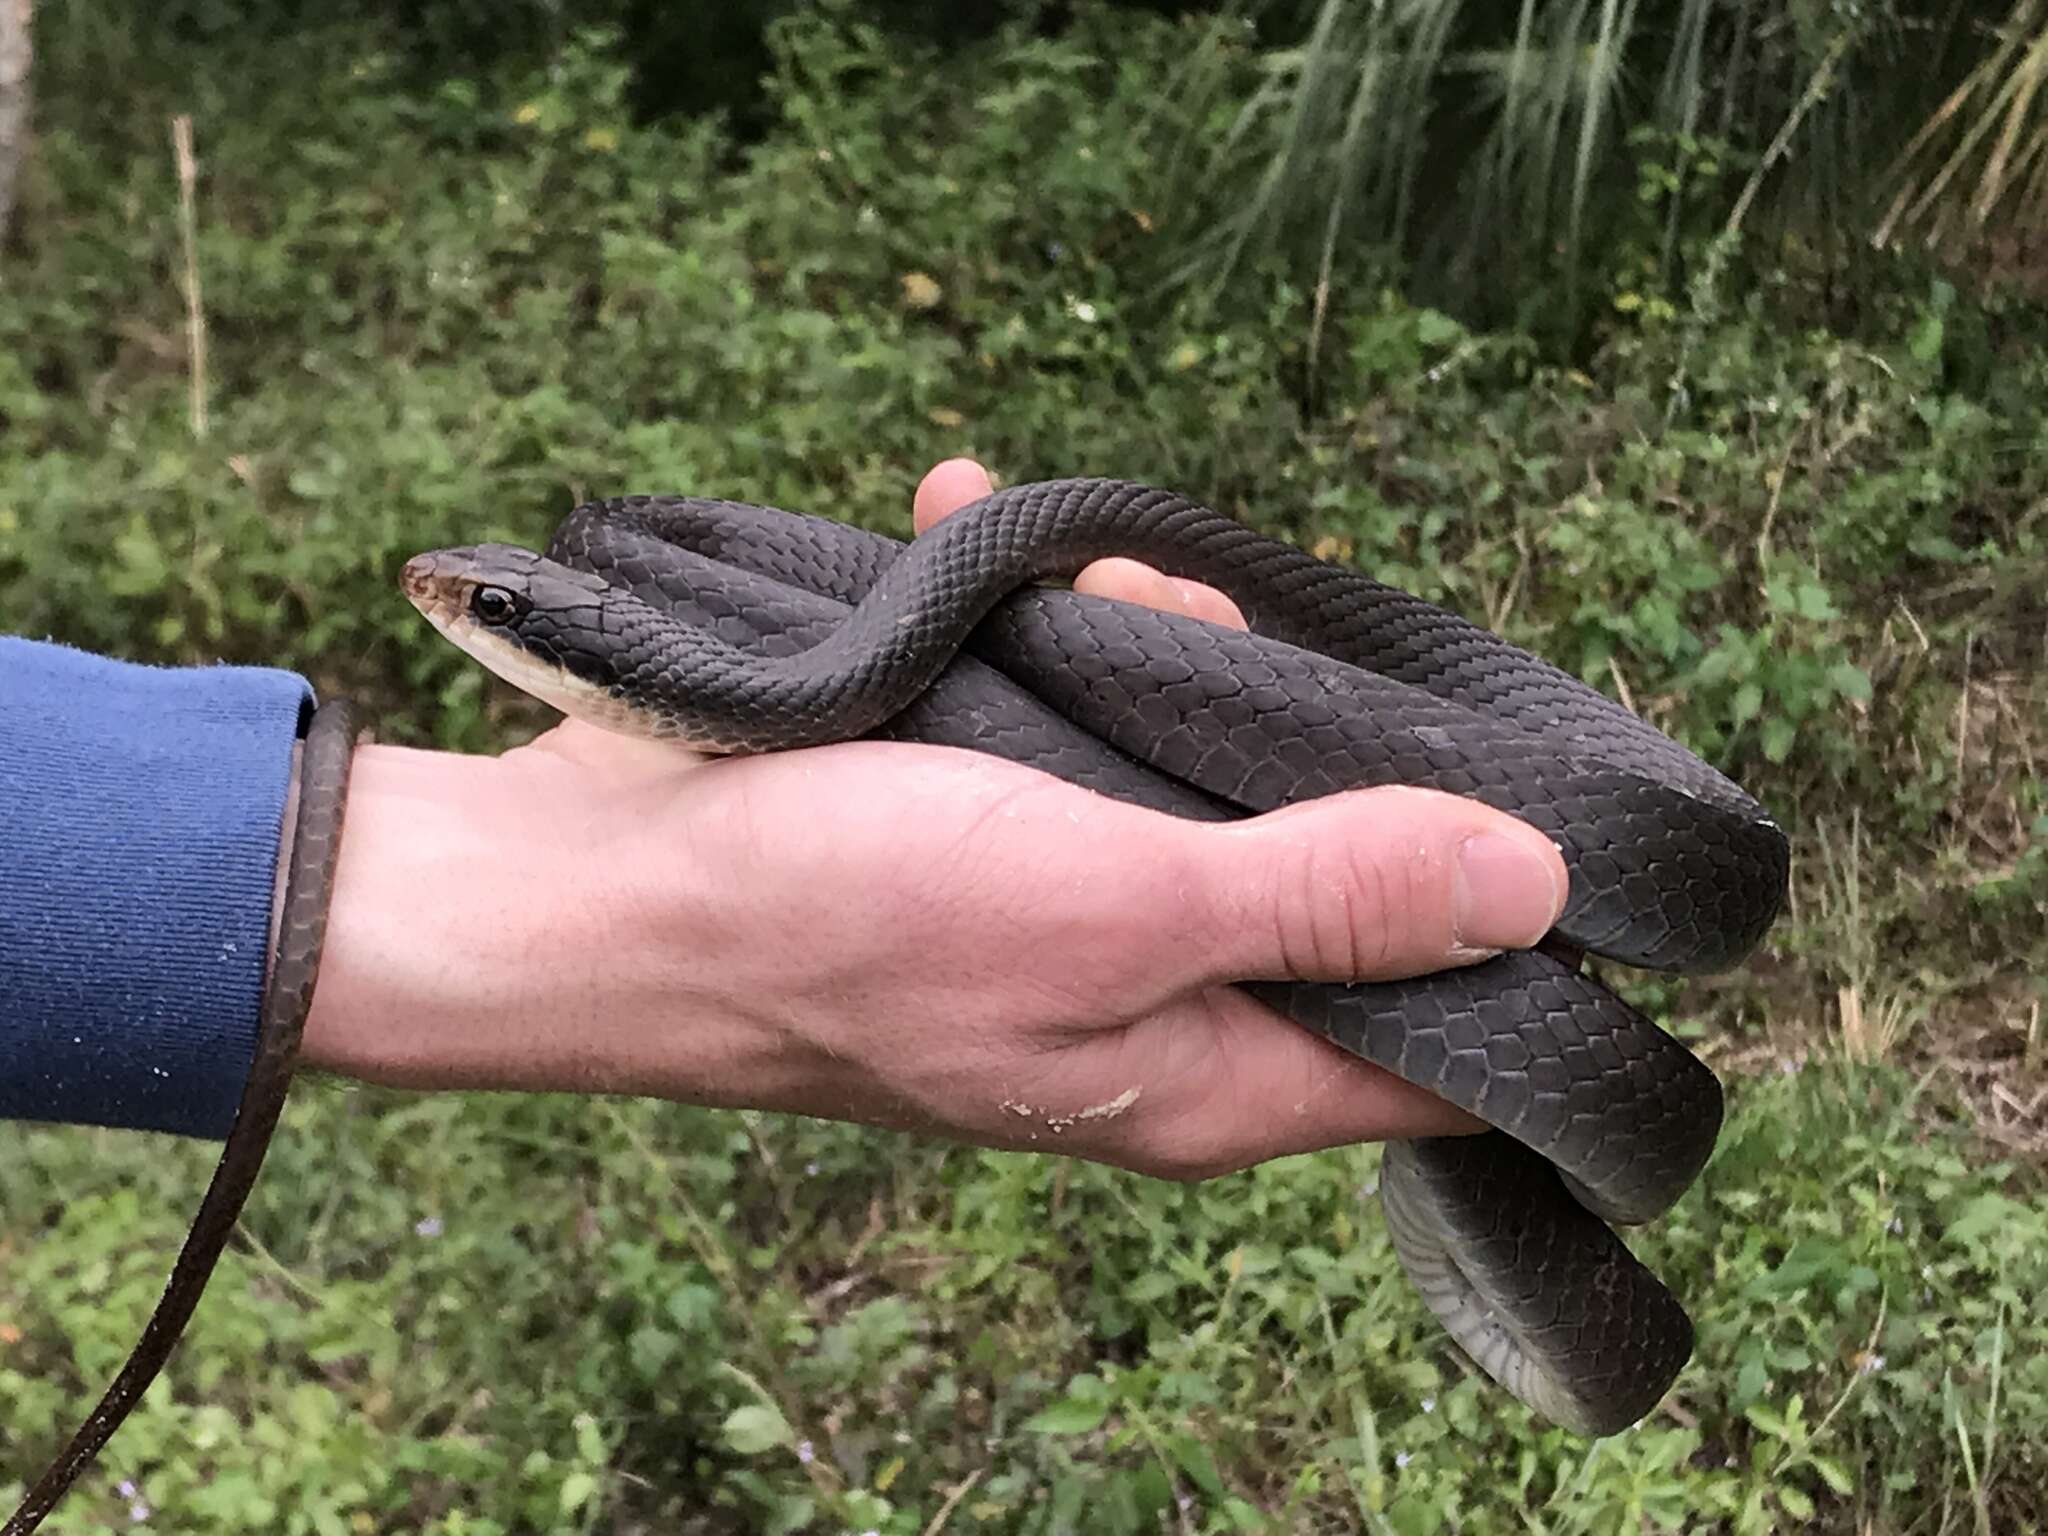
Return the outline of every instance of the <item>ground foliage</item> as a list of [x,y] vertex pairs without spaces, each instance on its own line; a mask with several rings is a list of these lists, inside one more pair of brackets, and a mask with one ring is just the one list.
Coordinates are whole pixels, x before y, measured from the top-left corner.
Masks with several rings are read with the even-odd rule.
[[[1542,1426],[1463,1367],[1397,1278],[1369,1189],[1377,1152],[1337,1151],[1191,1187],[770,1117],[540,1098],[433,1100],[303,1085],[251,1214],[176,1364],[54,1529],[187,1531],[1640,1531],[2024,1530],[2048,1508],[2048,1231],[2040,1174],[2048,813],[2041,791],[2048,362],[2042,317],[1970,280],[1891,261],[1848,331],[1809,328],[1820,271],[1797,242],[1701,249],[1678,288],[1651,257],[1680,194],[1710,202],[1698,145],[1651,133],[1636,144],[1642,250],[1618,235],[1584,276],[1606,295],[1597,346],[1573,368],[1341,267],[1325,301],[1254,265],[1211,305],[1160,294],[1152,189],[1186,133],[1155,88],[1191,46],[1183,24],[1089,11],[1057,38],[1019,28],[940,58],[825,7],[774,26],[771,128],[747,147],[710,119],[636,123],[614,43],[578,34],[536,71],[449,78],[430,91],[363,27],[145,49],[90,8],[45,18],[40,154],[0,292],[0,610],[7,627],[138,657],[279,662],[368,701],[386,737],[486,749],[541,719],[425,631],[391,586],[405,554],[483,536],[533,540],[581,496],[662,488],[759,499],[902,532],[916,471],[941,454],[976,452],[1009,478],[1105,471],[1171,484],[1488,621],[1638,707],[1759,791],[1796,838],[1796,907],[1750,969],[1705,983],[1629,983],[1732,1078],[1732,1122],[1701,1185],[1639,1245],[1700,1320],[1700,1349],[1670,1403],[1634,1433],[1590,1446]],[[208,1165],[207,1150],[103,1133],[0,1131],[0,1493],[42,1458],[140,1325]],[[195,117],[208,432],[194,433],[169,112]]]

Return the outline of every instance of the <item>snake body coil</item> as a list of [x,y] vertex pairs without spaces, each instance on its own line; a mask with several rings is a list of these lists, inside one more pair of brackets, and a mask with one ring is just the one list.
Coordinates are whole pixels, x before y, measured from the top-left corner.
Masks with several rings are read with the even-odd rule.
[[[1781,906],[1789,860],[1784,834],[1744,792],[1609,699],[1480,627],[1163,490],[1108,480],[1057,480],[1002,490],[909,544],[769,509],[679,497],[631,497],[574,511],[542,555],[490,544],[423,555],[406,567],[407,594],[450,638],[529,691],[595,723],[722,751],[764,751],[870,734],[985,750],[1161,812],[1215,821],[1368,784],[1410,783],[1468,795],[1527,820],[1560,844],[1572,882],[1556,937],[1573,947],[1655,970],[1698,970],[1733,964],[1756,943]],[[1381,1177],[1389,1228],[1404,1267],[1453,1337],[1494,1378],[1554,1421],[1589,1434],[1614,1432],[1653,1408],[1691,1352],[1690,1322],[1608,1226],[1661,1215],[1703,1167],[1721,1123],[1720,1089],[1708,1069],[1610,992],[1546,948],[1410,981],[1343,986],[1246,982],[1246,989],[1304,1026],[1486,1120],[1494,1133],[1390,1145]],[[1118,553],[1227,591],[1251,620],[1253,634],[1029,584]]]

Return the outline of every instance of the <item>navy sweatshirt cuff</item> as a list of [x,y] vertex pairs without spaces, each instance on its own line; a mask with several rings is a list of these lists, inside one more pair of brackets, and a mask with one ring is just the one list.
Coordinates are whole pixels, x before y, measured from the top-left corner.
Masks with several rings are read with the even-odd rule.
[[0,1117],[75,1122],[221,1138],[230,1127],[252,1054],[266,965],[270,917],[293,750],[312,693],[304,679],[278,670],[234,667],[157,668],[112,661],[63,647],[0,636]]

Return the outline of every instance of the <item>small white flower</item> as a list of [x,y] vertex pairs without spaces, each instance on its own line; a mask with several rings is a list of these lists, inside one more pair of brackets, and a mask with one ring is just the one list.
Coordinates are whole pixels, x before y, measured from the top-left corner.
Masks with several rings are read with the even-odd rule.
[[148,1520],[153,1512],[150,1506],[144,1501],[136,1500],[130,1504],[128,1512],[131,1522],[139,1524]]
[[121,1498],[128,1500],[134,1500],[137,1494],[137,1486],[132,1480],[123,1478],[117,1485],[116,1491]]
[[1405,1469],[1411,1459],[1411,1454],[1405,1451],[1399,1451],[1394,1458],[1394,1463],[1397,1469]]
[[1420,1406],[1426,1414],[1435,1412],[1437,1404],[1434,1397],[1424,1397],[1420,1402]]
[[807,1439],[799,1442],[796,1448],[796,1454],[799,1462],[807,1465],[814,1460],[815,1454],[813,1442]]
[[1888,1232],[1896,1235],[1903,1232],[1903,1223],[1901,1218],[1894,1216],[1885,1222],[1884,1229]]
[[444,1230],[442,1220],[437,1216],[428,1216],[415,1223],[415,1234],[424,1239],[431,1239],[440,1236]]
[[820,1167],[819,1163],[815,1160],[807,1162],[805,1170],[807,1176],[814,1176],[818,1174]]

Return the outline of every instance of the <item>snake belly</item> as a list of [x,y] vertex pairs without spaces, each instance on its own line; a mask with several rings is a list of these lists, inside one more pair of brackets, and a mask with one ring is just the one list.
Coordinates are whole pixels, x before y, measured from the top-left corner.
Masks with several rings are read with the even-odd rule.
[[[626,497],[579,507],[540,557],[488,545],[420,559],[524,561],[548,581],[526,615],[526,641],[602,694],[598,722],[728,750],[770,750],[867,734],[992,752],[1137,805],[1201,820],[1247,815],[1345,789],[1402,782],[1470,796],[1531,822],[1560,845],[1571,888],[1554,936],[1577,949],[1659,971],[1731,965],[1759,940],[1782,904],[1790,855],[1782,832],[1746,793],[1611,700],[1478,626],[1166,491],[1114,480],[1061,480],[1011,487],[961,511],[911,544],[775,509],[685,497]],[[1703,1168],[1721,1124],[1721,1091],[1711,1072],[1656,1026],[1546,946],[1428,977],[1348,986],[1247,981],[1244,989],[1311,1031],[1471,1112],[1493,1132],[1389,1144],[1379,1188],[1401,1266],[1453,1338],[1491,1378],[1555,1423],[1594,1436],[1626,1428],[1656,1406],[1689,1356],[1693,1332],[1682,1308],[1612,1230],[1664,1212]],[[1122,603],[1027,585],[1109,554],[1127,554],[1229,592],[1253,624],[1250,635]]]

